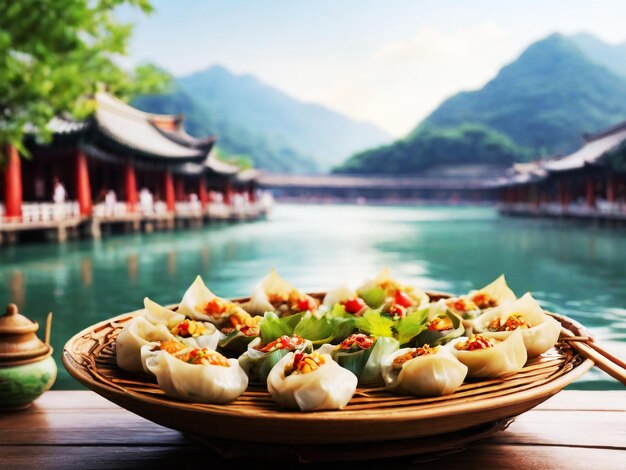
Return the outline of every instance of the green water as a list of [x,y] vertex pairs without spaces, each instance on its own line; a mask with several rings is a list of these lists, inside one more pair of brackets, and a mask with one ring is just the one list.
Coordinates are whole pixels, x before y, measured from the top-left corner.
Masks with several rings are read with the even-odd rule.
[[[302,288],[325,289],[345,280],[364,278],[387,264],[401,277],[415,280],[422,288],[462,293],[485,284],[504,272],[513,289],[520,295],[529,290],[549,308],[577,319],[622,356],[626,350],[626,231],[575,226],[556,222],[502,218],[491,208],[439,208],[279,205],[267,221],[244,224],[223,224],[192,231],[111,237],[100,241],[71,242],[65,245],[43,244],[0,248],[0,303],[16,302],[27,315],[42,322],[46,311],[54,311],[52,339],[57,360],[67,339],[83,328],[114,315],[140,308],[144,295],[163,303],[176,303],[197,274],[201,274],[212,290],[225,297],[247,295],[262,276],[273,266],[285,277]],[[580,388],[620,388],[619,384],[601,372],[591,372],[573,386]],[[63,389],[79,387],[62,369],[55,387]]]

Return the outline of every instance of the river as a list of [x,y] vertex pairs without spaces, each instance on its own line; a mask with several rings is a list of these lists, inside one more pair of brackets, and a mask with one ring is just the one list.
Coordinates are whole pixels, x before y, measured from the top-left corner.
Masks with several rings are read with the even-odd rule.
[[[277,205],[268,220],[241,224],[218,224],[196,230],[116,236],[97,241],[75,241],[64,244],[34,244],[0,248],[0,302],[17,302],[24,313],[43,324],[46,311],[54,312],[52,341],[60,371],[56,389],[80,388],[59,363],[63,344],[76,332],[100,320],[141,307],[144,295],[163,303],[176,303],[197,274],[201,274],[211,289],[223,297],[247,295],[272,266],[298,287],[321,290],[352,279],[361,279],[388,265],[401,278],[412,280],[423,288],[461,293],[488,283],[503,272],[518,295],[530,290],[548,309],[573,317],[588,327],[597,337],[623,356],[626,349],[626,232],[545,220],[501,218],[493,208],[459,207],[409,207],[286,205]],[[574,383],[573,388],[602,389],[622,387],[605,374],[595,370]]]

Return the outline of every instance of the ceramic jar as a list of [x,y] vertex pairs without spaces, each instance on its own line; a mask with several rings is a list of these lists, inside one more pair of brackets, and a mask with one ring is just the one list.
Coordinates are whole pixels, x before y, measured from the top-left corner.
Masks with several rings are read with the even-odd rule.
[[44,392],[51,388],[56,378],[57,368],[52,355],[52,348],[49,344],[51,314],[48,315],[45,343],[35,335],[39,327],[37,323],[20,314],[15,304],[8,304],[5,316],[0,316],[0,411],[26,408]]

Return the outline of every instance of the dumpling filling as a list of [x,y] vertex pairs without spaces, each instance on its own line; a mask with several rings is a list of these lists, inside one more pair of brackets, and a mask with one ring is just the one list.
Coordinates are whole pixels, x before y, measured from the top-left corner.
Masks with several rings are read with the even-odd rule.
[[213,365],[225,367],[230,367],[226,357],[215,351],[204,348],[196,348],[180,355],[175,355],[177,358],[187,363],[195,365]]
[[258,336],[260,333],[260,324],[263,318],[260,316],[251,316],[242,310],[237,312],[229,317],[229,320],[232,326],[223,328],[221,331],[226,334],[230,333],[236,330],[240,331],[244,336]]
[[294,355],[293,361],[285,366],[285,376],[306,374],[314,371],[320,368],[325,362],[324,358],[317,353],[308,354],[300,352],[296,352]]
[[477,292],[472,296],[471,300],[479,309],[483,310],[488,308],[492,308],[498,306],[499,304],[498,300],[492,297],[488,294],[483,292]]
[[408,352],[397,357],[393,361],[392,366],[394,370],[400,370],[405,363],[417,357],[433,354],[439,350],[439,346],[432,348],[428,345],[424,345]]
[[487,328],[488,331],[495,332],[512,331],[518,328],[524,329],[528,329],[532,327],[532,324],[525,319],[519,314],[512,314],[504,319],[502,318],[496,318],[492,320],[489,324]]
[[479,335],[475,335],[474,337],[466,341],[458,342],[453,346],[458,350],[469,351],[480,350],[490,348],[495,346],[496,340],[492,339]]
[[166,341],[160,342],[159,349],[167,352],[171,354],[174,354],[183,350],[188,347],[184,344],[175,340],[170,340]]
[[340,343],[337,347],[339,350],[352,352],[362,350],[366,350],[372,347],[376,340],[374,337],[370,336],[360,333],[356,334],[353,334]]
[[172,334],[186,338],[191,337],[198,337],[208,332],[208,328],[200,322],[192,321],[194,320],[185,319],[184,321],[175,326],[170,330]]
[[282,294],[274,293],[268,294],[268,300],[279,313],[284,314],[295,312],[316,311],[320,303],[312,297],[301,293],[296,289],[292,289],[288,295]]
[[305,340],[301,337],[297,335],[291,336],[284,335],[264,346],[260,345],[256,347],[257,350],[263,352],[272,352],[278,350],[293,351],[297,349],[304,344]]
[[428,327],[427,325],[428,330],[440,331],[444,331],[449,330],[455,328],[451,318],[447,316],[444,317],[436,317],[428,323]]
[[215,297],[208,301],[195,306],[197,310],[216,320],[218,320],[224,316],[240,314],[243,310],[234,303]]

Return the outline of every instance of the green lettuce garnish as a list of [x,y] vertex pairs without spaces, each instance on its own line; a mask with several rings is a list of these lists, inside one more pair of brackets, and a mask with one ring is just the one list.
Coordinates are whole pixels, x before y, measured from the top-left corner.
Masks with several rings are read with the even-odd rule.
[[[260,326],[260,335],[262,344],[265,345],[284,335],[292,336],[294,328],[289,320],[292,317],[279,318],[274,312],[266,312]],[[296,314],[291,317],[298,316]]]
[[306,312],[296,326],[293,333],[311,341],[314,345],[328,343],[334,338],[335,329],[335,325],[332,318],[327,315],[324,315],[318,318],[310,312]]
[[356,317],[356,327],[360,330],[370,335],[381,337],[389,337],[393,336],[393,329],[394,322],[391,318],[383,316],[378,312],[374,310],[368,310],[360,317]]
[[395,326],[395,337],[401,345],[408,343],[416,336],[426,329],[426,327],[428,316],[428,309],[422,309],[411,312],[406,316],[398,321]]

